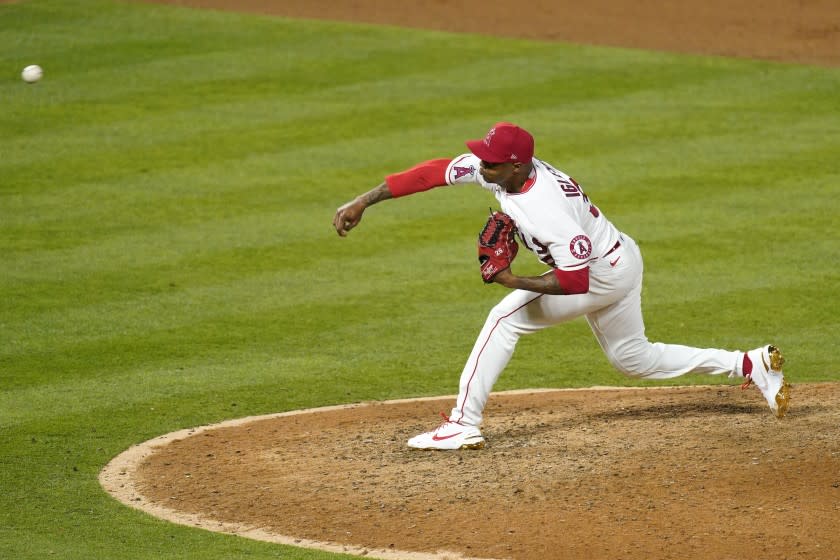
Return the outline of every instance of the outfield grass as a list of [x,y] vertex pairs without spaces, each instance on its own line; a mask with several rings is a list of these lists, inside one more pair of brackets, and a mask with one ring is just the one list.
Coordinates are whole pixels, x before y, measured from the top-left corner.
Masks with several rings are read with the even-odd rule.
[[[235,417],[346,402],[455,393],[459,371],[488,310],[505,291],[480,283],[473,245],[492,199],[478,188],[443,189],[374,207],[348,239],[337,238],[330,223],[336,206],[419,160],[460,154],[465,139],[479,137],[497,120],[513,120],[535,133],[538,154],[573,175],[610,219],[639,241],[646,258],[645,310],[651,339],[696,345],[747,349],[772,340],[785,350],[793,383],[834,380],[838,373],[831,351],[838,331],[838,198],[840,194],[840,71],[833,69],[314,22],[99,1],[40,0],[0,6],[0,427],[0,558],[326,558],[335,556],[173,526],[124,507],[100,490],[96,475],[106,462],[130,445],[169,431]],[[610,369],[583,321],[579,321],[525,338],[497,389],[635,384]],[[43,66],[46,78],[33,86],[20,81],[19,70],[32,62]],[[541,271],[531,255],[522,254],[518,270]],[[709,383],[698,375],[674,383]]]

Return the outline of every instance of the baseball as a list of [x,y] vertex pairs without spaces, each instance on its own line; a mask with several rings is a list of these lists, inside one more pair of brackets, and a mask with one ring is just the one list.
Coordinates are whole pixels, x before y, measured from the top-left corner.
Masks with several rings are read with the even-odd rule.
[[34,83],[40,80],[43,75],[43,71],[41,67],[37,65],[29,65],[23,69],[21,75],[23,80],[28,83]]

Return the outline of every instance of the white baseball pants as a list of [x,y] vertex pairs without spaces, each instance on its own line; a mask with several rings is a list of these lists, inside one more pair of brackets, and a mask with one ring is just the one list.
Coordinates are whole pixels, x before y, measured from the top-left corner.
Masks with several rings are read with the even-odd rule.
[[643,261],[637,243],[623,234],[620,247],[605,258],[599,259],[590,265],[590,288],[588,293],[576,295],[546,295],[515,289],[491,310],[461,374],[458,397],[449,420],[479,427],[486,403],[493,386],[512,356],[519,337],[584,315],[611,364],[622,373],[647,379],[666,379],[690,373],[721,374],[737,375],[737,364],[744,353],[715,349],[701,349],[679,345],[649,342],[646,336],[641,304]]

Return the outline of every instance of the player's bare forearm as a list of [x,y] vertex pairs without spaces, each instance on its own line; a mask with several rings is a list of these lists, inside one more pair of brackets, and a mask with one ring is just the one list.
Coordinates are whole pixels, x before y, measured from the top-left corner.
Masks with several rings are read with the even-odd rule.
[[565,293],[556,276],[550,273],[539,276],[527,277],[514,275],[509,268],[501,271],[493,278],[494,282],[511,289],[518,289],[552,295],[561,295]]
[[360,201],[367,207],[377,203],[381,201],[393,198],[393,196],[386,183],[384,182],[367,192],[356,198]]
[[333,222],[334,227],[339,235],[343,237],[352,229],[358,225],[366,208],[379,202],[393,197],[385,182],[363,194],[338,208],[335,214]]

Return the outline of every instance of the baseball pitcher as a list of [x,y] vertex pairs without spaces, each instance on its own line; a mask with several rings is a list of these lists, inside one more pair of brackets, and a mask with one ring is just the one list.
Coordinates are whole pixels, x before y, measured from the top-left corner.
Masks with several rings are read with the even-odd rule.
[[[493,386],[511,358],[519,337],[584,315],[611,365],[625,374],[647,379],[667,379],[690,373],[721,374],[744,379],[744,388],[754,382],[778,419],[786,414],[790,399],[790,386],[782,374],[783,356],[777,347],[768,344],[747,352],[696,348],[647,340],[641,308],[643,261],[638,245],[629,235],[618,230],[571,176],[534,156],[534,140],[530,133],[512,123],[497,123],[483,138],[466,142],[469,152],[450,159],[429,160],[400,173],[388,175],[379,186],[339,207],[332,223],[342,238],[359,223],[367,206],[446,185],[476,184],[494,195],[502,212],[493,212],[478,237],[478,263],[483,282],[500,284],[512,290],[490,312],[461,373],[458,398],[451,412],[437,428],[409,439],[408,446],[423,449],[479,449],[486,443],[480,429],[484,409]],[[517,239],[550,269],[540,276],[517,276],[510,267],[519,251]]]

